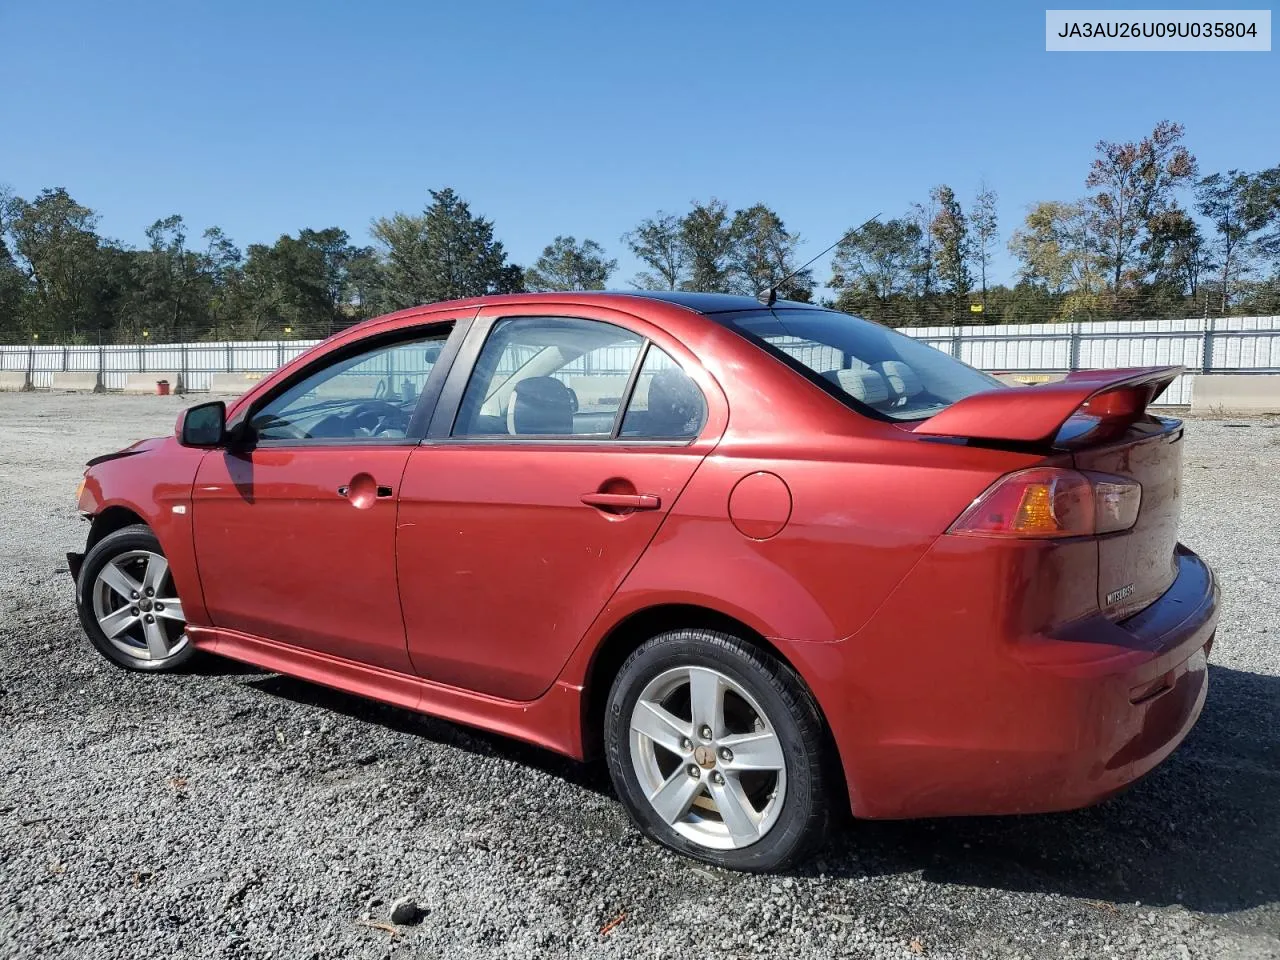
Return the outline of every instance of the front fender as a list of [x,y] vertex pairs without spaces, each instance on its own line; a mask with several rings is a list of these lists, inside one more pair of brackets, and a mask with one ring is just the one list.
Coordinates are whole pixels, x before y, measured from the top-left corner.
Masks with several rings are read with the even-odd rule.
[[94,518],[95,524],[113,509],[126,510],[135,515],[153,531],[166,556],[188,622],[197,625],[209,625],[196,561],[191,520],[192,490],[196,469],[206,451],[181,446],[171,439],[164,439],[145,451],[128,456],[101,460],[88,467],[78,505],[81,512]]

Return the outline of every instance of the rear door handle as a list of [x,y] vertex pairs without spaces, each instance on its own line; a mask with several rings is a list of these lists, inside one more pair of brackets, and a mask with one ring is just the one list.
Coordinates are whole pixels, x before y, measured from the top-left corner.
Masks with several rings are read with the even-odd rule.
[[660,508],[661,504],[660,498],[656,495],[607,493],[594,492],[583,494],[580,499],[584,504],[607,509],[655,510]]

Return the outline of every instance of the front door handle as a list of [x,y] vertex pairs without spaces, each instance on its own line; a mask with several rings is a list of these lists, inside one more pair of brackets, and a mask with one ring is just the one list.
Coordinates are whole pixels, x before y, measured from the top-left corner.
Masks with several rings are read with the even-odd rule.
[[[377,498],[388,498],[393,496],[393,487],[386,485],[376,485],[375,492]],[[351,487],[348,485],[341,485],[336,490],[337,494],[342,497],[347,498],[351,497]],[[367,484],[364,488],[366,491],[365,496],[367,496]]]
[[651,510],[659,509],[661,505],[660,499],[657,495],[610,493],[594,492],[583,494],[580,499],[585,504],[606,509]]

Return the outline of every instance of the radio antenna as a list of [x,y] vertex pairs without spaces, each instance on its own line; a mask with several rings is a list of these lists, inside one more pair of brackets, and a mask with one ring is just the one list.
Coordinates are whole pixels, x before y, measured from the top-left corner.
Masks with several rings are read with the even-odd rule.
[[877,220],[881,214],[877,213],[859,226],[851,229],[826,248],[817,254],[804,264],[762,290],[757,295],[757,300],[767,307],[772,307],[777,300],[778,290],[788,281],[801,273],[819,259],[850,237],[858,233]]

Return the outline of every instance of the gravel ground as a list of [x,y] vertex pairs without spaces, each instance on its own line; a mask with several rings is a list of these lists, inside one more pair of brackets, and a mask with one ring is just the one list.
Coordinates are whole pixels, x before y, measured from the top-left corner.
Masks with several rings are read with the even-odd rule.
[[[641,840],[612,796],[604,772],[488,735],[211,658],[187,675],[151,677],[118,671],[93,652],[77,624],[63,553],[82,546],[87,528],[76,519],[72,492],[86,458],[170,429],[182,398],[0,395],[0,765],[0,957],[677,957],[691,956],[869,957],[1280,957],[1280,654],[1275,647],[1280,579],[1280,422],[1189,421],[1183,536],[1219,570],[1226,598],[1203,720],[1170,761],[1127,793],[1091,810],[1056,816],[849,825],[808,868],[783,877],[739,876],[697,866]],[[426,912],[415,926],[387,923],[396,899],[414,897]]]

